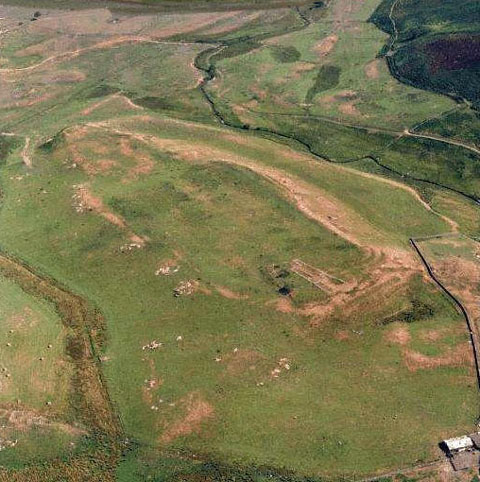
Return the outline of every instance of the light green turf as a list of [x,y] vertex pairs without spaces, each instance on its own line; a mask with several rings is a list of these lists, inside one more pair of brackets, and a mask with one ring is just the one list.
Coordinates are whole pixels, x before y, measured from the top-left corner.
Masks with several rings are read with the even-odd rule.
[[[336,1],[325,15],[307,29],[266,41],[264,47],[244,55],[221,61],[218,66],[222,74],[222,82],[217,90],[212,91],[221,99],[231,104],[245,104],[250,108],[266,111],[301,112],[299,108],[303,103],[321,65],[334,65],[342,69],[338,85],[315,96],[310,112],[362,126],[390,127],[399,131],[454,107],[454,102],[443,96],[413,88],[400,83],[390,75],[385,60],[376,58],[387,39],[387,35],[367,21],[380,0],[369,0],[359,5]],[[283,64],[276,62],[271,56],[268,44],[295,47],[301,54],[300,61]],[[334,37],[333,46],[329,53],[319,53],[327,37]],[[367,65],[375,62],[378,74],[371,78],[367,74]],[[357,112],[346,112],[349,103],[353,104]],[[236,89],[227,89],[234,81]]]
[[[0,418],[2,426],[0,430],[0,445],[6,446],[0,453],[0,465],[15,466],[55,457],[72,449],[70,443],[76,439],[79,432],[56,422],[66,420],[69,410],[70,378],[72,374],[72,368],[65,355],[65,334],[58,316],[50,305],[28,295],[12,282],[0,276],[0,370]],[[12,448],[8,443],[16,440],[16,445]]]
[[[428,371],[409,372],[403,364],[400,347],[384,342],[385,330],[377,325],[386,316],[409,304],[412,296],[421,292],[434,308],[435,318],[421,322],[439,326],[462,323],[443,297],[419,281],[381,303],[363,300],[363,311],[347,318],[340,311],[322,328],[310,329],[308,317],[276,311],[274,305],[278,300],[277,285],[264,274],[269,265],[287,266],[290,259],[301,258],[339,277],[358,275],[363,265],[360,251],[306,218],[284,199],[279,190],[249,171],[220,164],[193,165],[133,142],[138,156],[148,155],[155,160],[153,171],[135,181],[121,182],[135,162],[120,155],[119,138],[93,131],[77,144],[93,140],[117,152],[115,170],[90,178],[79,170],[70,168],[71,158],[62,142],[52,154],[36,152],[32,174],[18,181],[14,177],[25,169],[13,163],[2,171],[5,196],[0,222],[11,229],[1,232],[0,241],[6,250],[16,253],[94,301],[107,316],[109,337],[104,368],[112,396],[126,426],[127,433],[145,443],[209,453],[220,460],[283,466],[307,473],[365,473],[431,459],[438,439],[468,429],[475,412],[475,386],[458,385],[454,377],[470,377],[468,369],[451,367]],[[389,197],[379,215],[368,212],[370,191],[383,190],[382,183],[342,172],[342,184],[355,192],[349,195],[358,201],[358,209],[384,230],[394,202],[408,210],[399,219],[413,228],[421,219],[426,231],[444,227],[405,191],[389,188],[381,195]],[[121,254],[119,247],[129,241],[125,232],[92,213],[77,214],[72,205],[73,186],[85,182],[112,212],[124,216],[133,231],[150,239],[145,248]],[[235,153],[290,170],[325,188],[335,179],[333,167],[311,168],[301,173],[290,159],[276,155],[269,141],[253,139],[245,144],[235,144]],[[213,411],[190,434],[162,444],[163,429],[184,416],[190,400],[209,404]],[[199,140],[226,148],[226,139],[200,128],[187,128],[179,124],[173,129],[162,126],[161,135]],[[293,304],[325,300],[323,294],[292,274],[284,280],[298,291]],[[173,298],[173,290],[181,280],[198,279],[203,290],[191,296]],[[169,277],[155,276],[155,271],[166,259],[175,259],[181,270]],[[275,381],[270,374],[284,356],[292,366]],[[229,300],[216,291],[222,286],[249,298]],[[165,345],[156,351],[142,350],[142,346],[156,339]],[[156,378],[161,388],[147,392],[145,380]],[[335,340],[334,333],[345,328],[350,339],[345,342]],[[234,348],[238,348],[243,361],[235,362]],[[468,400],[464,410],[455,410],[461,400]],[[90,161],[99,158],[90,150]],[[418,423],[429,429],[418,431]],[[394,244],[401,238],[390,235]],[[389,441],[378,445],[377,438]],[[25,223],[15,223],[19,215]]]

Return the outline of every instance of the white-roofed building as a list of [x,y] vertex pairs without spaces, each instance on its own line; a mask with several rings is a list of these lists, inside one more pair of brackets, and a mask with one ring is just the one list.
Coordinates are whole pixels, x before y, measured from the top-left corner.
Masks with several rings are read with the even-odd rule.
[[474,444],[472,440],[469,436],[455,437],[457,438],[448,439],[444,441],[445,445],[450,452],[458,452],[467,450],[473,448]]

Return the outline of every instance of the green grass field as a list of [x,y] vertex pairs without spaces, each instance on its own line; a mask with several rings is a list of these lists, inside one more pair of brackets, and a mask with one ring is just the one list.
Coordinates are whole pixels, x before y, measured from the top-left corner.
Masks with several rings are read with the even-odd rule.
[[[335,1],[312,8],[153,14],[117,17],[104,10],[50,13],[7,34],[0,75],[5,88],[0,96],[2,112],[0,250],[29,266],[34,274],[0,279],[0,316],[2,329],[0,362],[9,368],[7,391],[0,391],[0,415],[17,400],[51,420],[45,428],[24,433],[16,446],[0,451],[0,480],[136,481],[350,481],[439,459],[438,441],[472,431],[478,414],[478,395],[465,322],[447,298],[427,278],[408,238],[452,232],[478,236],[479,218],[475,204],[447,187],[478,196],[477,155],[460,146],[405,135],[404,128],[470,143],[475,141],[473,114],[455,107],[449,98],[398,83],[377,56],[388,37],[367,20],[380,2]],[[370,156],[408,176],[397,175],[363,157]],[[411,180],[408,174],[443,184],[446,188]],[[454,256],[472,262],[471,253],[458,248]],[[24,333],[12,325],[21,318],[29,328]],[[438,480],[435,466],[422,480]],[[447,259],[451,246],[435,254]]]
[[69,403],[69,395],[72,371],[68,358],[64,355],[65,333],[58,317],[50,305],[29,296],[16,285],[10,281],[0,277],[0,319],[2,330],[0,341],[2,346],[0,362],[1,368],[0,416],[2,423],[0,438],[0,462],[2,466],[18,467],[35,462],[39,463],[71,452],[84,432],[80,427],[76,427],[67,423],[72,416]]

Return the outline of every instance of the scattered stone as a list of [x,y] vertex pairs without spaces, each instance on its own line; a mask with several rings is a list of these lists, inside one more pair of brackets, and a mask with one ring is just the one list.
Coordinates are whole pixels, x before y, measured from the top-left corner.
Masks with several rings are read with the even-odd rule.
[[146,386],[147,384],[148,389],[152,389],[153,388],[157,385],[157,381],[154,379],[150,380],[145,380]]
[[8,448],[12,448],[16,446],[18,442],[18,440],[16,439],[14,440],[0,439],[0,451],[5,449]]
[[178,272],[180,268],[178,267],[180,266],[174,266],[167,264],[165,264],[159,268],[155,271],[155,275],[158,276],[162,275],[165,276],[169,276]]
[[73,205],[77,213],[83,213],[87,211],[87,205],[85,201],[84,200],[84,195],[85,187],[82,185],[73,185],[74,190],[74,194],[72,195]]
[[280,368],[275,368],[271,373],[274,378],[278,378],[281,372]]
[[176,341],[182,341],[183,339],[183,337],[181,336],[177,336],[176,339]]
[[194,280],[188,280],[186,281],[182,281],[174,290],[174,296],[177,297],[184,295],[190,295],[194,293],[198,286],[198,282]]
[[154,340],[148,344],[143,346],[142,349],[143,350],[155,350],[162,346],[164,344],[155,340]]
[[134,249],[138,249],[142,248],[142,245],[139,243],[128,243],[123,245],[119,248],[120,252],[128,252],[133,250]]
[[6,343],[7,348],[8,347],[11,347],[12,346],[10,342]]
[[215,360],[215,362],[221,362],[222,361],[221,357],[217,357],[213,360]]
[[277,363],[278,366],[271,371],[271,376],[274,378],[278,378],[282,372],[284,370],[288,370],[287,371],[291,369],[291,366],[289,362],[288,358],[281,358]]

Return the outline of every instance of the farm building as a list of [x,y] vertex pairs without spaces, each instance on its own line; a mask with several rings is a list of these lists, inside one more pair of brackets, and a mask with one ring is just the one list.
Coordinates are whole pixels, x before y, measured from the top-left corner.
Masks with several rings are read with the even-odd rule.
[[472,440],[469,436],[464,436],[445,440],[444,442],[446,447],[450,453],[461,452],[468,450],[474,447],[474,444]]
[[444,440],[442,445],[455,471],[476,467],[480,465],[480,433],[475,433],[473,434]]

